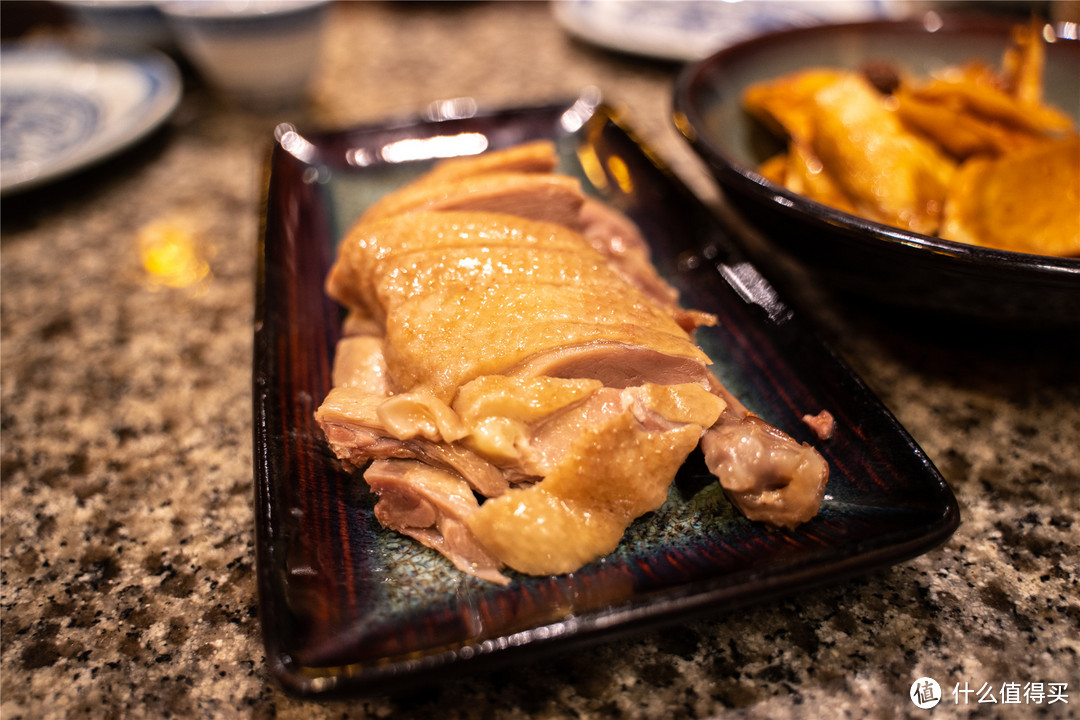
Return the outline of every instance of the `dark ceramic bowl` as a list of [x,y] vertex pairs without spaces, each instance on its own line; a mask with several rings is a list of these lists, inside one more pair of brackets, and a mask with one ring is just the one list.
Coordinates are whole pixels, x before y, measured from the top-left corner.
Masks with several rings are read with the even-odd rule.
[[[856,69],[881,60],[920,75],[978,58],[999,68],[1012,19],[929,16],[920,21],[882,22],[812,27],[767,35],[728,48],[685,68],[675,83],[674,124],[709,166],[734,210],[762,232],[771,252],[777,249],[832,286],[893,306],[1004,325],[1050,327],[1080,325],[1080,260],[987,249],[927,236],[863,219],[810,200],[763,178],[756,170],[759,163],[782,146],[740,107],[742,90],[753,83],[814,65]],[[1080,41],[1061,39],[1047,46],[1044,80],[1046,101],[1080,119]]]

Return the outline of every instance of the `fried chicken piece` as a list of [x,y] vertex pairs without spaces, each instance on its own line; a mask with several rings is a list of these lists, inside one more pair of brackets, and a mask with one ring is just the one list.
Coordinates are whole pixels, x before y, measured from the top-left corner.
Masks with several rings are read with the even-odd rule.
[[907,130],[896,115],[867,81],[857,76],[850,76],[828,86],[814,95],[814,133],[812,145],[825,170],[852,204],[858,214],[872,220],[926,234],[936,233],[946,190],[956,166],[934,146]]
[[1061,140],[1043,142],[1028,149],[997,158],[973,158],[962,165],[947,199],[941,237],[980,246],[1020,252],[1069,257],[1080,256],[1080,135],[1074,134]]

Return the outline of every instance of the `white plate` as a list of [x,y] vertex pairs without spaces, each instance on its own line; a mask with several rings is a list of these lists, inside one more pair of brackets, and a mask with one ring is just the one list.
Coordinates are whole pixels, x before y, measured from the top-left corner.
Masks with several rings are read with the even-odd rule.
[[904,12],[903,3],[879,0],[561,0],[552,4],[554,16],[563,28],[576,37],[603,47],[666,60],[691,61],[701,59],[719,49],[754,36],[779,30],[828,23],[851,22],[894,17]]
[[154,129],[175,109],[183,90],[178,69],[168,57],[154,50],[123,51],[79,50],[56,45],[13,45],[0,48],[0,194],[29,188],[78,170],[133,144]]

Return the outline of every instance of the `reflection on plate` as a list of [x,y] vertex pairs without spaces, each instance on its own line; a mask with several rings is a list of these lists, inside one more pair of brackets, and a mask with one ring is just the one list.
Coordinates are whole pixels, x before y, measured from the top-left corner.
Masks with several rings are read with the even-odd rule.
[[[897,308],[991,324],[1035,328],[1080,324],[1080,259],[1046,257],[978,247],[919,234],[877,223],[819,204],[761,177],[757,165],[779,148],[777,142],[742,110],[741,94],[748,85],[811,66],[859,69],[872,62],[887,62],[920,77],[942,68],[979,60],[997,68],[1015,20],[970,16],[941,16],[931,12],[920,21],[881,22],[820,26],[762,36],[720,51],[685,68],[677,81],[674,99],[674,123],[708,165],[733,206],[765,234],[769,247],[756,256],[764,263],[777,247],[832,285]],[[1061,39],[1047,45],[1044,79],[1044,100],[1080,120],[1080,42]]]
[[0,55],[0,192],[26,189],[73,172],[133,144],[156,127],[173,111],[181,96],[180,74],[171,60],[156,51],[123,52],[81,51],[54,45],[4,45]]
[[[650,625],[680,621],[906,559],[932,548],[949,536],[958,523],[958,505],[937,471],[885,408],[806,326],[763,276],[734,249],[728,229],[665,169],[610,110],[585,96],[573,103],[310,135],[281,125],[271,159],[256,320],[254,379],[258,575],[261,615],[268,657],[276,678],[295,692],[384,691],[396,685],[443,676],[449,669],[478,670]],[[698,329],[698,338],[722,380],[754,411],[804,441],[814,440],[800,418],[827,408],[838,421],[834,438],[817,444],[833,470],[820,516],[792,532],[747,521],[732,510],[697,452],[680,472],[663,507],[633,523],[616,552],[569,575],[552,577],[512,576],[504,588],[458,572],[443,556],[380,526],[373,516],[374,499],[361,481],[341,471],[312,417],[329,386],[332,355],[339,331],[342,310],[324,294],[323,283],[339,239],[368,205],[429,167],[432,158],[502,147],[541,137],[556,141],[563,170],[636,221],[652,245],[658,269],[682,294],[686,304],[718,315],[718,326]]]
[[603,47],[673,61],[697,60],[718,49],[760,34],[791,28],[831,23],[898,17],[903,5],[885,0],[741,0],[562,0],[552,4],[554,16],[561,26],[574,36]]

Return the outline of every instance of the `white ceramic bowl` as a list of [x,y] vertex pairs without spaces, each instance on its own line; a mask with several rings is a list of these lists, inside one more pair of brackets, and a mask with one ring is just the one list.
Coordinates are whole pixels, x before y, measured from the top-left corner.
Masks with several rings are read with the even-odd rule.
[[149,46],[170,52],[176,48],[171,30],[157,3],[152,0],[58,0],[61,5],[94,42],[106,46]]
[[259,107],[291,105],[303,100],[319,59],[320,38],[328,4],[327,0],[169,0],[159,6],[168,19],[181,49],[209,84],[240,104],[251,104]]

